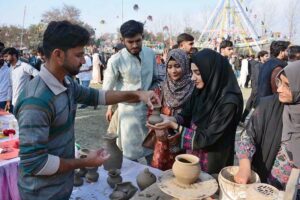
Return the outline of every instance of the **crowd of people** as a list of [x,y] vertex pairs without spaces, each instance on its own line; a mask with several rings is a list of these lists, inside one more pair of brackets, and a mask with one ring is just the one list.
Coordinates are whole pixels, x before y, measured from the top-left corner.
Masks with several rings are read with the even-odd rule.
[[[250,179],[251,170],[257,172],[262,182],[271,184],[284,191],[292,169],[300,167],[300,141],[299,137],[300,89],[300,47],[287,41],[273,41],[270,46],[270,51],[259,51],[256,56],[241,55],[235,52],[233,42],[224,39],[220,45],[220,52],[209,49],[198,49],[194,47],[194,37],[186,33],[180,34],[177,38],[177,44],[170,49],[165,49],[162,55],[156,55],[152,49],[143,45],[143,24],[134,20],[129,20],[120,27],[121,43],[114,47],[115,53],[106,62],[95,46],[91,52],[86,52],[84,47],[88,44],[90,36],[88,30],[67,21],[50,22],[44,33],[42,44],[26,61],[15,48],[1,45],[0,64],[0,108],[13,112],[18,121],[20,142],[20,170],[18,183],[20,194],[23,199],[68,199],[72,193],[74,168],[99,166],[111,156],[103,149],[92,151],[86,158],[80,159],[74,157],[74,127],[77,104],[82,104],[79,108],[83,109],[88,106],[109,105],[105,116],[110,124],[107,133],[119,135],[117,143],[126,158],[135,161],[145,157],[148,165],[164,170],[171,169],[176,155],[183,153],[193,154],[199,157],[202,170],[210,174],[218,174],[223,167],[234,165],[234,156],[238,156],[240,169],[233,179],[238,183],[247,184]],[[162,122],[154,125],[146,123],[154,105],[161,106]],[[245,108],[241,88],[251,88],[252,90]],[[235,144],[236,132],[238,125],[246,130],[241,136],[241,140]],[[103,84],[100,90],[89,88],[91,82]]]

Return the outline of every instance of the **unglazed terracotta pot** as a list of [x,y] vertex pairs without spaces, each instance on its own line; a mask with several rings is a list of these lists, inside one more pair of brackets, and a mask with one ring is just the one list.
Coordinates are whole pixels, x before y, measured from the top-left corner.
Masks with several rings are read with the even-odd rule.
[[106,151],[110,154],[110,158],[106,161],[105,161],[103,165],[105,170],[109,171],[110,170],[117,169],[121,169],[123,160],[123,156],[122,152],[118,147],[116,143],[117,135],[108,134],[103,137],[105,141],[105,143],[104,143]]
[[88,182],[97,182],[99,177],[99,173],[97,172],[98,168],[99,167],[88,167],[86,168],[88,172],[87,172],[85,176]]
[[149,117],[148,122],[153,125],[154,125],[163,121],[163,119],[160,115],[161,113],[160,109],[161,111],[161,106],[154,106],[154,108],[151,115]]
[[137,184],[141,191],[142,190],[143,190],[151,185],[156,182],[156,176],[151,172],[150,172],[148,168],[145,168],[137,177]]
[[82,185],[83,184],[83,180],[78,172],[79,171],[75,171],[74,176],[74,186],[76,186],[77,187]]
[[189,185],[194,183],[198,180],[200,173],[200,171],[199,158],[193,155],[189,154],[182,154],[177,156],[176,155],[175,161],[172,168],[173,174],[175,175],[176,181],[180,184],[185,185]]
[[120,176],[120,172],[121,173],[119,169],[112,169],[114,170],[109,170],[108,174],[107,183],[109,184],[111,188],[114,188],[116,184],[121,183],[122,181],[122,177]]

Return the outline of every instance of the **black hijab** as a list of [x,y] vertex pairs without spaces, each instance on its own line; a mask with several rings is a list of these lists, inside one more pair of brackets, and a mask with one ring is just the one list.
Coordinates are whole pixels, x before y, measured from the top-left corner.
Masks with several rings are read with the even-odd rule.
[[202,122],[206,122],[208,119],[211,113],[215,112],[216,107],[221,104],[233,103],[237,105],[237,108],[240,108],[243,103],[243,99],[241,91],[238,85],[238,83],[228,59],[224,57],[215,51],[210,49],[203,49],[197,53],[192,56],[191,61],[193,63],[197,66],[200,72],[205,85],[202,89],[195,88],[192,95],[191,99],[193,107],[191,111],[193,117],[193,121],[196,125]]

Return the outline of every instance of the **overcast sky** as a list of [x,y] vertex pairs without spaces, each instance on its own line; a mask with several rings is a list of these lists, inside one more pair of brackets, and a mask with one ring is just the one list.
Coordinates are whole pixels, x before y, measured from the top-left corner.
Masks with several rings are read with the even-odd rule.
[[[105,32],[116,32],[116,30],[122,23],[122,0],[33,0],[12,0],[8,1],[0,1],[1,14],[0,21],[0,25],[17,25],[22,26],[22,20],[25,6],[26,6],[25,27],[40,22],[42,14],[46,11],[52,8],[61,8],[64,4],[76,6],[81,12],[81,19],[95,28],[98,36]],[[134,19],[144,21],[149,14],[153,17],[153,21],[146,24],[146,28],[150,31],[156,32],[161,31],[163,26],[167,25],[175,34],[183,31],[185,26],[190,26],[200,31],[203,29],[205,22],[217,4],[218,0],[123,0],[123,21]],[[260,24],[260,21],[265,20],[267,28],[275,32],[279,31],[284,33],[288,33],[288,22],[287,18],[289,1],[295,2],[300,0],[242,0],[243,4],[249,8],[248,12],[249,16],[255,24]],[[298,27],[297,31],[300,32],[300,14],[297,13]],[[136,3],[139,7],[138,12],[132,9]],[[107,22],[103,25],[99,24],[102,19]],[[249,11],[252,10],[251,15]]]

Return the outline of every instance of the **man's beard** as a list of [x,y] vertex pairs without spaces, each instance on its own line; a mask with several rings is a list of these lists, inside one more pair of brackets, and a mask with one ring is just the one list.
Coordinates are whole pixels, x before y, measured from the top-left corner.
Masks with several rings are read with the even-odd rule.
[[68,62],[65,61],[63,66],[62,67],[67,71],[69,75],[74,76],[78,74],[80,70],[80,67],[81,65],[76,68],[69,65]]
[[141,53],[142,48],[140,47],[139,46],[139,51],[135,53],[132,53],[126,46],[127,51],[133,55],[135,56],[139,55],[140,51]]

